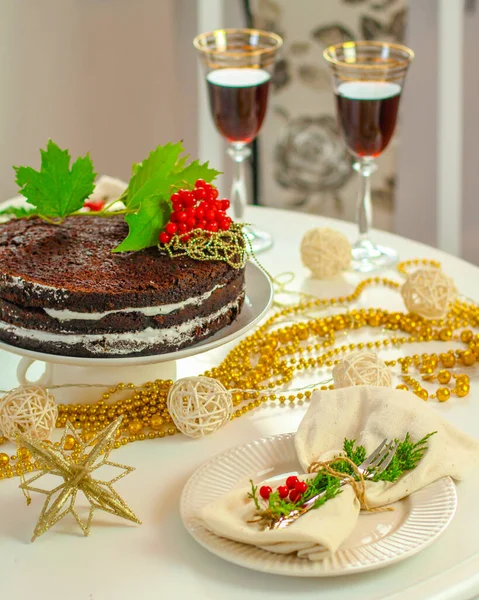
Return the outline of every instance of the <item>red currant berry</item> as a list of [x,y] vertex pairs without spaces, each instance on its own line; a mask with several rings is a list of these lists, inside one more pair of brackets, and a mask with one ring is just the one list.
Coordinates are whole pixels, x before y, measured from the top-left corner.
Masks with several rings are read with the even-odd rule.
[[195,206],[196,201],[192,193],[190,192],[187,193],[191,195],[187,197],[185,196],[183,199],[184,206],[188,208]]
[[215,202],[215,198],[211,191],[208,191],[206,192],[205,201],[209,203],[213,203]]
[[180,193],[176,192],[172,194],[170,198],[173,204],[176,201],[180,201],[181,199]]
[[182,211],[180,212],[178,212],[176,216],[176,221],[179,223],[185,223],[188,217],[186,213],[187,212]]
[[226,199],[220,199],[222,200],[217,201],[221,203],[221,209],[225,211],[229,209],[230,205],[230,200]]
[[286,480],[286,485],[290,490],[294,489],[299,480],[297,476],[289,476]]
[[160,232],[159,239],[162,244],[166,244],[170,242],[171,238],[169,234],[165,231],[161,233]]
[[219,194],[218,189],[214,187],[212,187],[211,192],[210,190],[209,194],[212,198],[212,199],[216,200],[218,198]]
[[219,222],[219,228],[224,231],[225,231],[229,230],[230,226],[230,221],[229,221],[225,219],[221,219]]
[[268,500],[272,491],[271,487],[267,486],[262,486],[259,491],[259,492],[261,496],[264,500]]
[[205,188],[199,187],[193,191],[194,196],[197,201],[202,200],[205,198],[206,194]]
[[188,219],[189,218],[195,218],[196,214],[196,209],[192,207],[188,208],[186,208],[184,212],[186,213]]
[[196,179],[195,186],[197,188],[204,188],[206,184],[206,182],[202,179],[198,179],[197,181]]
[[206,229],[211,232],[217,232],[218,230],[218,223],[215,221],[211,221],[213,222],[208,222]]
[[207,228],[207,222],[204,220],[199,220],[196,225],[196,228],[199,229],[203,229],[203,230]]
[[186,224],[186,223],[183,222],[178,225],[178,232],[181,234],[186,233],[188,232],[188,228]]
[[293,489],[290,491],[289,498],[291,502],[296,502],[301,496],[300,492],[298,490],[294,489]]
[[186,224],[189,230],[195,229],[197,220],[193,217],[191,217],[187,219]]
[[302,494],[307,490],[308,486],[306,482],[304,481],[298,481],[296,484],[294,489],[298,491],[301,495]]
[[205,213],[205,219],[210,222],[214,221],[216,218],[216,211],[212,210],[206,210]]
[[183,210],[183,202],[180,200],[174,200],[172,203],[173,210],[178,212],[182,210]]
[[195,209],[195,215],[194,215],[198,220],[202,220],[204,217],[205,212],[203,207],[199,206]]
[[280,498],[283,499],[287,497],[288,497],[289,491],[287,487],[288,486],[282,485],[284,486],[279,486],[277,489]]
[[177,232],[178,227],[176,223],[172,222],[168,222],[165,228],[165,229],[168,234],[173,235]]
[[206,183],[202,186],[204,188],[207,193],[211,191],[213,188],[212,184]]

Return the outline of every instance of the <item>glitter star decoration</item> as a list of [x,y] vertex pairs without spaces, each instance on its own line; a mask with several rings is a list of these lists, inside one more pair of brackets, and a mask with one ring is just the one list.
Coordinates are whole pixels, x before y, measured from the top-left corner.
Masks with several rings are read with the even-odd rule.
[[[20,486],[29,499],[28,492],[45,493],[46,499],[32,537],[32,541],[46,532],[69,513],[73,515],[85,536],[89,535],[92,521],[95,510],[101,510],[139,524],[142,523],[113,488],[113,484],[134,470],[134,468],[109,461],[109,456],[123,417],[119,417],[85,445],[78,436],[71,423],[67,422],[64,434],[58,448],[41,442],[24,435],[18,435],[18,442],[29,451],[32,457],[40,464],[41,472],[23,482]],[[51,490],[42,489],[31,485],[33,483],[46,475],[59,476],[64,481]],[[122,471],[115,477],[107,481],[94,479],[92,473],[104,466],[117,468]],[[81,491],[89,503],[89,512],[85,522],[79,515],[76,508],[77,493]],[[75,440],[75,459],[64,450],[66,435],[72,435]],[[87,449],[88,444],[93,446],[89,453]]]

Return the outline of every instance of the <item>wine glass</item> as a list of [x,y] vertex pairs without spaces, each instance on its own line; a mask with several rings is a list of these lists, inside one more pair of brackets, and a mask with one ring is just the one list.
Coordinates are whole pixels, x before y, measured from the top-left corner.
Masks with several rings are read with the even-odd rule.
[[[224,29],[198,35],[193,42],[206,68],[206,79],[211,111],[217,130],[229,141],[228,154],[236,165],[231,194],[231,199],[235,219],[243,220],[247,199],[244,162],[252,153],[248,145],[257,135],[263,122],[266,112],[271,77],[277,53],[283,42],[281,37],[273,33],[252,29]],[[254,252],[259,252],[272,246],[272,235],[248,225],[244,230]]]
[[381,154],[388,144],[394,132],[401,93],[408,67],[414,56],[413,51],[403,45],[377,41],[344,42],[326,49],[323,54],[332,72],[339,124],[348,149],[355,159],[354,168],[361,176],[361,182],[357,208],[357,217],[359,228],[359,238],[352,249],[352,266],[356,271],[367,272],[393,264],[399,259],[395,250],[374,244],[368,237],[372,219],[370,177],[377,167],[374,159]]

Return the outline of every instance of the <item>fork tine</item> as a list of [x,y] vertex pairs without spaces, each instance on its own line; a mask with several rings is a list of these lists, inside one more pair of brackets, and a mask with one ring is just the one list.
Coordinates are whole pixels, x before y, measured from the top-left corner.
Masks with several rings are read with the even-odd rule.
[[386,437],[375,450],[361,463],[360,467],[365,469],[366,468],[380,455],[381,451],[385,445],[388,441]]
[[395,442],[392,447],[390,445],[389,448],[390,453],[385,459],[379,466],[381,471],[384,471],[390,464],[396,452],[398,446],[398,442]]
[[383,449],[379,455],[372,461],[370,463],[368,468],[371,470],[381,466],[382,468],[382,463],[388,456],[390,452],[390,443],[388,442]]

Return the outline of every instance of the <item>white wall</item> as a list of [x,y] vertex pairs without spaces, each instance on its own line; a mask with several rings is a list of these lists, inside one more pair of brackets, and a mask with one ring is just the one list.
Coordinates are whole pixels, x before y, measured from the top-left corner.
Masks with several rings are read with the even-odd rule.
[[195,155],[197,146],[196,57],[191,43],[196,27],[196,2],[191,0],[1,0],[0,9],[0,200],[16,193],[12,164],[39,164],[39,150],[50,137],[74,155],[90,151],[98,172],[128,178],[132,163],[141,159],[159,143],[182,139],[190,152]]

